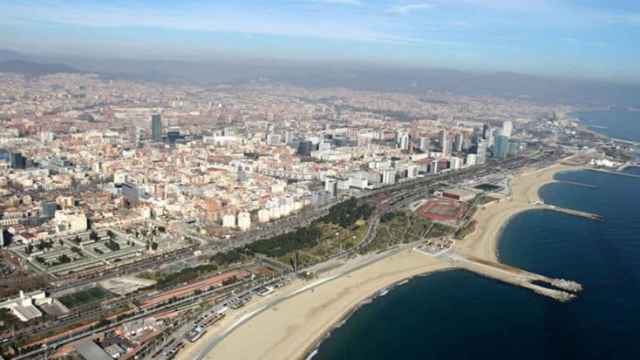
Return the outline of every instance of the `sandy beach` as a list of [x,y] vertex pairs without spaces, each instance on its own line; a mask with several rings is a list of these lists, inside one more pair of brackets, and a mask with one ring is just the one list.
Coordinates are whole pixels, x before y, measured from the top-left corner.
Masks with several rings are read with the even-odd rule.
[[559,172],[582,169],[581,167],[565,165],[559,163],[546,168],[530,171],[526,171],[513,177],[511,187],[511,195],[494,202],[488,204],[481,208],[475,213],[474,218],[477,222],[476,229],[463,240],[456,242],[455,250],[461,253],[488,260],[498,261],[497,247],[502,229],[509,219],[521,212],[532,209],[534,203],[541,201],[539,194],[540,188],[549,183],[555,182],[554,175]]
[[[241,310],[232,313],[220,323],[209,329],[206,335],[195,344],[190,344],[179,354],[178,359],[300,359],[313,350],[319,341],[338,323],[351,313],[357,306],[380,290],[393,284],[412,277],[453,268],[449,263],[405,248],[398,252],[344,274],[346,265],[323,275],[317,280],[307,282],[297,281],[267,298],[260,298]],[[538,191],[543,185],[552,182],[555,173],[576,168],[559,164],[547,168],[522,173],[513,177],[511,196],[489,204],[478,210],[474,216],[478,223],[474,232],[456,244],[455,251],[489,260],[497,260],[497,246],[500,233],[505,223],[514,215],[532,208],[532,204],[539,200]],[[225,335],[224,339],[218,343],[219,335]],[[313,282],[321,284],[308,289]],[[250,320],[243,322],[238,321],[250,316]]]

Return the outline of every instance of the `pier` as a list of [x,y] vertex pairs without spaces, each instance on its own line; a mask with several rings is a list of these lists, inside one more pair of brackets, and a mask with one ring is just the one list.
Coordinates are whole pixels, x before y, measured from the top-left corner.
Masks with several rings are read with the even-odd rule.
[[573,181],[563,180],[557,180],[554,182],[559,183],[561,183],[568,184],[580,187],[588,188],[593,189],[598,189],[598,186],[595,185],[582,183]]
[[457,253],[449,253],[447,256],[448,260],[460,268],[513,285],[529,289],[536,293],[559,301],[564,302],[574,299],[582,289],[582,285],[573,281],[562,279],[550,278],[546,276],[529,272],[518,268]]
[[554,211],[574,216],[588,219],[596,221],[604,221],[604,219],[601,215],[593,213],[577,210],[559,207],[557,206],[543,203],[539,203],[535,206],[542,209]]
[[611,170],[598,168],[591,168],[586,170],[604,173],[627,177],[638,178],[640,179],[640,175],[627,173],[615,170]]

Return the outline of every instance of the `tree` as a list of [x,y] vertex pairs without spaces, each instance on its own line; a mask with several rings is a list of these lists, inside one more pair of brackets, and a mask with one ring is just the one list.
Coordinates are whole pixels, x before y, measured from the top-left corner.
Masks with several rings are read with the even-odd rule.
[[70,257],[65,254],[63,254],[58,257],[58,261],[61,265],[62,264],[68,263],[72,261]]

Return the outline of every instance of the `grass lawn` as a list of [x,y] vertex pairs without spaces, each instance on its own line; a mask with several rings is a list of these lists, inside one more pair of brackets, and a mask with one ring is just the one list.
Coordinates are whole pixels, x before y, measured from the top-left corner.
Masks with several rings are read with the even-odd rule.
[[77,307],[84,304],[89,303],[100,301],[109,298],[113,296],[113,294],[106,290],[102,288],[98,287],[94,287],[89,289],[83,290],[75,293],[69,294],[64,296],[59,299],[63,304],[69,308]]

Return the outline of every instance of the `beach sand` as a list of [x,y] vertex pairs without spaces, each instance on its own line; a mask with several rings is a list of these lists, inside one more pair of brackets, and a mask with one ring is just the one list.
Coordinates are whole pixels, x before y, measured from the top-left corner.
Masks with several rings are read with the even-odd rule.
[[539,194],[540,188],[547,184],[554,182],[554,175],[559,172],[582,169],[580,167],[565,165],[559,163],[549,167],[532,171],[526,171],[513,177],[510,196],[488,204],[478,210],[474,215],[476,222],[476,229],[463,240],[456,242],[455,249],[460,253],[492,261],[498,261],[497,249],[500,235],[505,224],[514,216],[521,212],[532,209],[534,203],[541,201]]
[[[232,359],[236,360],[271,359],[300,359],[310,352],[333,327],[352,312],[357,306],[383,288],[413,276],[451,269],[451,265],[444,261],[424,255],[407,248],[406,249],[313,288],[290,297],[270,307],[238,326],[202,358],[207,359]],[[532,207],[532,203],[539,201],[538,192],[541,186],[553,181],[553,175],[560,171],[576,169],[565,165],[557,164],[544,169],[522,173],[513,177],[511,196],[489,204],[478,210],[474,216],[478,223],[474,232],[456,244],[455,250],[461,253],[495,261],[497,257],[497,245],[500,233],[505,223],[513,216]],[[296,281],[267,298],[255,301],[242,310],[234,312],[220,323],[209,329],[207,334],[195,344],[190,344],[179,354],[178,359],[196,359],[215,340],[241,318],[250,314],[279,298],[288,296],[313,282]],[[322,278],[338,275],[345,270],[338,268],[327,274],[323,274]]]

